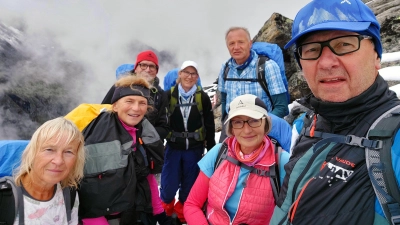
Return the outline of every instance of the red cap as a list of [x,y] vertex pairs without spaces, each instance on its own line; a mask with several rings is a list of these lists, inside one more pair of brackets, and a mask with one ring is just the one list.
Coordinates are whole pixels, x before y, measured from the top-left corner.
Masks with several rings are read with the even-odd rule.
[[145,60],[150,61],[156,64],[156,65],[158,69],[158,59],[156,55],[153,51],[149,50],[141,52],[137,55],[137,59],[135,65],[135,66],[139,64],[137,63],[141,63],[140,62]]

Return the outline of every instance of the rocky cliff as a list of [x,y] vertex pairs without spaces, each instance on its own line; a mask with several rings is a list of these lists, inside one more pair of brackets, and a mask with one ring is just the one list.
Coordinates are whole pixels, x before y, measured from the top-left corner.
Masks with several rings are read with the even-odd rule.
[[0,139],[29,139],[33,132],[44,122],[50,119],[60,116],[65,115],[68,110],[79,102],[79,94],[72,91],[80,88],[80,84],[75,81],[78,76],[82,76],[84,72],[82,65],[71,60],[72,57],[66,55],[57,44],[45,37],[26,38],[23,33],[11,27],[7,27],[0,23]]

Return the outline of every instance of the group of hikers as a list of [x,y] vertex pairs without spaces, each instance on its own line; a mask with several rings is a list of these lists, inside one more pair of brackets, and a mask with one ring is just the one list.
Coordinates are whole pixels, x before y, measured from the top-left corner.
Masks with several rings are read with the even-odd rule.
[[[241,27],[232,27],[226,32],[225,39],[231,58],[223,64],[218,77],[223,127],[219,143],[215,141],[214,113],[210,97],[202,90],[199,80],[202,67],[193,61],[184,61],[174,77],[163,78],[176,83],[160,87],[158,57],[150,50],[138,53],[135,64],[123,65],[117,69],[117,79],[101,103],[110,105],[81,130],[71,121],[63,117],[48,121],[36,130],[22,155],[20,166],[14,176],[0,179],[0,194],[8,188],[13,198],[0,195],[0,224],[130,224],[163,225],[176,224],[203,225],[236,224],[240,225],[289,224],[400,224],[400,131],[400,100],[379,74],[382,47],[379,23],[371,9],[360,0],[313,0],[298,12],[293,22],[291,39],[284,47],[291,50],[312,93],[298,101],[309,109],[301,117],[302,128],[292,144],[292,126],[283,119],[289,112],[289,103],[287,81],[280,62],[271,55],[263,55],[254,50],[248,29]],[[161,173],[160,188],[156,178]]]

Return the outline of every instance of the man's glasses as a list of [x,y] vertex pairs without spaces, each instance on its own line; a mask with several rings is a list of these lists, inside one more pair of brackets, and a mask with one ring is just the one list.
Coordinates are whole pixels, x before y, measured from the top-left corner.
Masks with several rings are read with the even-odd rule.
[[183,70],[182,73],[187,77],[194,77],[194,78],[198,77],[198,73],[195,72],[191,73],[187,71]]
[[246,120],[231,120],[231,124],[234,129],[238,129],[243,128],[245,123],[247,123],[250,127],[255,128],[260,127],[262,123],[262,121],[265,117],[258,119],[251,119],[244,121]]
[[336,55],[340,56],[357,51],[360,47],[361,40],[366,39],[372,39],[372,36],[362,35],[347,35],[345,36],[337,37],[326,41],[320,42],[314,42],[303,44],[299,46],[295,50],[300,58],[304,60],[316,60],[321,56],[323,48],[326,46]]
[[142,70],[146,70],[148,67],[151,71],[155,71],[157,68],[157,66],[155,65],[150,65],[142,63],[137,64],[139,65]]

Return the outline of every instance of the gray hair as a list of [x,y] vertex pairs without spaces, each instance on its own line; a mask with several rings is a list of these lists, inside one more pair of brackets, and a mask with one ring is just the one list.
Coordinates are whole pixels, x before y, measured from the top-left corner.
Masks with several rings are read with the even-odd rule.
[[230,32],[238,30],[242,30],[245,31],[248,37],[249,41],[251,41],[250,33],[248,29],[244,27],[230,27],[227,31],[225,35],[225,40],[227,40],[227,37]]

